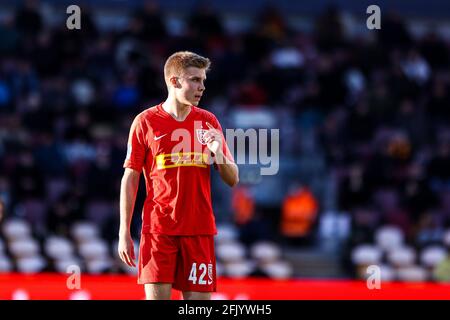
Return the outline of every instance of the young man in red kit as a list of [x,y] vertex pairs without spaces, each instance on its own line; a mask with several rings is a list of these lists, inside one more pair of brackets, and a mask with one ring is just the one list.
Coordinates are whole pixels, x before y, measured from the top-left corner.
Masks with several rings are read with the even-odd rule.
[[216,232],[215,220],[211,203],[210,176],[210,164],[216,168],[224,182],[233,188],[238,182],[238,169],[223,137],[221,125],[212,113],[197,107],[205,88],[204,83],[210,64],[209,59],[187,51],[175,53],[167,59],[164,68],[164,75],[169,97],[162,103],[147,109],[137,115],[131,126],[128,143],[127,155],[124,164],[125,171],[121,182],[120,201],[120,224],[118,249],[120,258],[130,266],[135,266],[134,248],[130,232],[130,227],[141,171],[144,175],[147,195],[142,212],[142,229],[138,265],[138,284],[144,284],[147,299],[170,299],[172,287],[183,292],[183,299],[210,299],[212,292],[216,291],[216,278],[214,244],[214,236]]

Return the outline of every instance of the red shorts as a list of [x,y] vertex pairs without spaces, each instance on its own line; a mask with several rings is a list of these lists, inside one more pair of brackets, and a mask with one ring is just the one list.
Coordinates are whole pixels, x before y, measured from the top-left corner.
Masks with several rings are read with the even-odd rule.
[[159,234],[143,233],[141,237],[138,268],[138,284],[155,283],[172,283],[172,287],[181,291],[208,292],[216,292],[216,263],[214,249],[214,236],[210,235],[204,236],[171,236]]

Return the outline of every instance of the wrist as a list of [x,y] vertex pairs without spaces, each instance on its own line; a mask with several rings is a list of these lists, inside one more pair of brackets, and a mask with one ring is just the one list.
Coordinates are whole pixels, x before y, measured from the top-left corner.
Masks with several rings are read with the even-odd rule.
[[224,164],[225,162],[225,157],[222,151],[223,150],[218,150],[216,154],[215,152],[214,159],[215,157],[215,163],[218,164]]
[[119,230],[119,237],[127,237],[131,235],[129,228],[123,227],[122,226]]

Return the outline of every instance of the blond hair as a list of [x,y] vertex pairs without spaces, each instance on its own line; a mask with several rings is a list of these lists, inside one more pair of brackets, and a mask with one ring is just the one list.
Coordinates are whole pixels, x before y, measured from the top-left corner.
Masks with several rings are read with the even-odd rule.
[[209,70],[211,63],[209,59],[192,52],[188,51],[180,51],[171,55],[166,61],[164,67],[164,76],[166,83],[169,83],[169,79],[173,76],[177,76],[182,75],[187,68],[192,67]]

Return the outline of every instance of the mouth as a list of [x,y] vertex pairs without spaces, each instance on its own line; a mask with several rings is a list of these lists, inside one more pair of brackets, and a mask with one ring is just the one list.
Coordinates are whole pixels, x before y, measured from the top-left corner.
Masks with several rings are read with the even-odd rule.
[[194,97],[196,100],[200,100],[202,96],[203,95],[196,95]]

